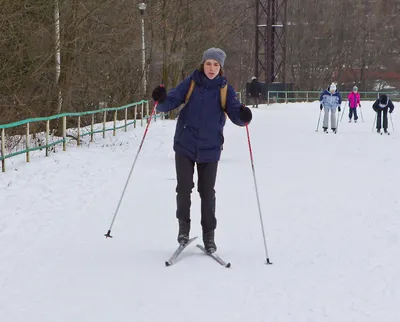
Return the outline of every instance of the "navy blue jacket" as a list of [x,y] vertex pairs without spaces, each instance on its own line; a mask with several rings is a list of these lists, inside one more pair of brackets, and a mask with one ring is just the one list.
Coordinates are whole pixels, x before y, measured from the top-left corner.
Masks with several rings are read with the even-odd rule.
[[390,99],[388,97],[387,99],[387,103],[384,107],[380,106],[380,98],[376,100],[373,105],[373,110],[376,112],[380,111],[389,109],[389,112],[392,113],[394,109],[394,105]]
[[227,82],[225,78],[218,76],[212,80],[208,79],[203,72],[196,70],[176,87],[169,92],[165,101],[158,104],[157,109],[160,112],[168,112],[180,106],[185,100],[186,95],[189,89],[191,80],[195,80],[196,84],[188,102],[182,109],[179,114],[174,139],[174,151],[187,157],[193,161],[201,163],[219,161],[223,143],[224,143],[223,130],[226,120],[225,114],[221,107],[220,92],[220,88],[228,85],[226,107],[225,111],[232,122],[239,126],[247,125],[240,119],[239,115],[242,104],[237,100],[235,91]]

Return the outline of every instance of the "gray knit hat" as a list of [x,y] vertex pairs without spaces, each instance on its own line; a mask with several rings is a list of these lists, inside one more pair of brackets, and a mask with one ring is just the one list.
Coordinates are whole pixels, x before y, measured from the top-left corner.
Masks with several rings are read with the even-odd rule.
[[203,64],[206,60],[210,59],[217,60],[221,67],[225,66],[224,65],[224,62],[226,57],[226,53],[222,50],[219,48],[215,48],[213,47],[208,49],[203,53],[202,62]]

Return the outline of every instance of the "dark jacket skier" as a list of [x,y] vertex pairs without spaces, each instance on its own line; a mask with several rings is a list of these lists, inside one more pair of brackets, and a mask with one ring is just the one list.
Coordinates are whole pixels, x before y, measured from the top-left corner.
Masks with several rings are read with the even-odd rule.
[[201,199],[201,221],[204,245],[208,253],[215,252],[217,248],[215,243],[214,234],[216,227],[215,205],[216,201],[214,188],[216,180],[218,162],[220,158],[222,146],[224,142],[223,130],[226,120],[225,114],[221,107],[221,87],[228,86],[225,111],[230,120],[238,126],[244,126],[252,121],[252,113],[250,109],[239,102],[234,89],[228,84],[223,74],[223,68],[226,55],[220,48],[210,48],[204,52],[200,68],[193,73],[167,94],[165,88],[157,85],[152,94],[152,98],[158,102],[158,111],[167,112],[179,107],[184,102],[190,86],[191,80],[195,80],[195,87],[187,103],[180,112],[177,122],[174,140],[175,161],[177,178],[177,208],[176,215],[179,225],[178,242],[183,246],[189,241],[190,223],[191,192],[194,186],[193,177],[195,164],[197,166],[198,180],[198,189]]
[[[373,109],[376,113],[376,128],[378,133],[380,133],[382,126],[383,128],[385,133],[388,133],[388,121],[387,112],[392,113],[394,109],[394,106],[392,102],[387,95],[383,94],[381,94],[379,98],[375,101],[373,105]],[[382,122],[382,114],[383,116],[383,125]]]
[[249,99],[250,99],[252,103],[252,107],[258,107],[259,100],[261,93],[261,86],[257,78],[256,77],[252,77],[252,79],[249,85],[249,89],[248,93]]

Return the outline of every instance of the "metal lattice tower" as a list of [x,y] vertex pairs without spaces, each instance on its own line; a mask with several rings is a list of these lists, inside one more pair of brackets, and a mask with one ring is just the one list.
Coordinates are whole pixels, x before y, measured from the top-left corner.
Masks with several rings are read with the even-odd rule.
[[260,81],[264,81],[268,84],[276,82],[286,83],[286,28],[287,0],[256,0],[256,30],[255,53],[255,75]]

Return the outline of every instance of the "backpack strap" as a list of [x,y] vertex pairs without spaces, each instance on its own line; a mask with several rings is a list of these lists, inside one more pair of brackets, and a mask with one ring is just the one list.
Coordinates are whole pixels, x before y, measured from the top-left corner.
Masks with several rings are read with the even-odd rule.
[[185,104],[189,101],[191,94],[192,94],[195,87],[195,82],[192,78],[190,85],[190,86],[185,98]]
[[228,85],[224,85],[226,86],[221,87],[220,91],[221,107],[224,112],[226,108],[226,105],[227,95]]
[[[226,85],[220,88],[220,93],[221,107],[224,112],[226,108],[226,106],[227,94],[228,86]],[[190,83],[189,89],[186,95],[185,100],[185,104],[188,102],[194,90],[195,86],[195,81],[192,79]]]

